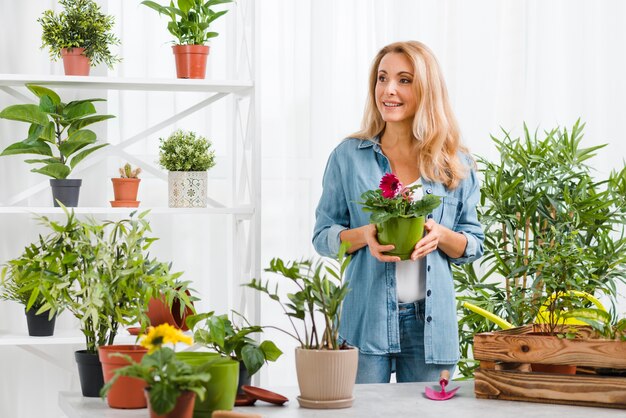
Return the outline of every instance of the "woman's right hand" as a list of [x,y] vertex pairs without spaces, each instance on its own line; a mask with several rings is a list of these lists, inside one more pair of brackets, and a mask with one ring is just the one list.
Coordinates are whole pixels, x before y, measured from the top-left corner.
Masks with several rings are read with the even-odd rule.
[[392,244],[386,245],[382,245],[378,242],[377,237],[377,230],[375,224],[370,224],[365,227],[363,232],[365,241],[367,245],[372,256],[378,260],[382,262],[397,262],[401,261],[399,256],[386,255],[382,252],[387,252],[392,250],[396,247]]

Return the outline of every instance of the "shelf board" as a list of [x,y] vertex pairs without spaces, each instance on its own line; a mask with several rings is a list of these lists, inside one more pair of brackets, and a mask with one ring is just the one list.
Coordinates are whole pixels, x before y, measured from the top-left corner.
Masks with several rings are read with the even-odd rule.
[[252,88],[254,84],[250,81],[230,80],[184,79],[171,78],[165,79],[133,78],[89,76],[66,76],[44,75],[10,74],[0,74],[0,87],[11,87],[22,86],[27,83],[58,87],[93,89],[127,90],[146,91],[194,92],[237,93]]
[[[243,207],[211,208],[180,208],[158,207],[123,208],[101,207],[80,207],[68,208],[78,214],[127,214],[136,210],[140,212],[150,210],[150,214],[204,214],[227,215],[231,214],[240,215],[253,215],[254,209],[250,206],[241,206]],[[0,207],[0,214],[64,214],[62,208],[52,207],[4,206],[6,207]]]
[[[24,346],[47,345],[58,345],[85,344],[85,338],[79,330],[55,330],[55,335],[47,337],[34,337],[28,336],[27,332],[19,333],[11,333],[4,331],[0,331],[0,346]],[[131,335],[124,329],[120,329],[118,334],[115,339],[115,344],[126,343],[134,344],[136,340],[136,336]]]

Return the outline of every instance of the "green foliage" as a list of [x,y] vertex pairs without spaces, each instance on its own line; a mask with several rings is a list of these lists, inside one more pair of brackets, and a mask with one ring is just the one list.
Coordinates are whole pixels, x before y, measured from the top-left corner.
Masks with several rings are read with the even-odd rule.
[[169,171],[205,171],[211,168],[215,165],[215,152],[211,149],[212,143],[204,137],[192,132],[177,130],[166,139],[160,138],[159,164],[165,169]]
[[201,366],[192,366],[176,358],[175,351],[168,347],[163,347],[159,344],[159,348],[144,355],[140,363],[135,362],[130,356],[119,353],[112,354],[112,356],[124,358],[128,361],[129,365],[116,370],[114,376],[101,390],[101,395],[105,396],[119,377],[126,376],[140,379],[146,382],[148,389],[151,409],[160,416],[171,412],[174,408],[180,395],[185,391],[193,391],[203,401],[206,390],[203,383],[208,382],[212,376],[206,371],[213,363],[209,362]]
[[612,340],[616,339],[622,341],[626,341],[626,318],[619,319],[607,312],[596,308],[578,308],[565,314],[565,318],[574,318],[587,323],[603,337]]
[[272,341],[266,340],[259,344],[249,335],[263,331],[263,327],[250,325],[239,327],[229,320],[227,315],[216,315],[212,312],[189,316],[186,323],[194,332],[194,343],[204,345],[223,355],[244,363],[250,376],[254,375],[267,361],[276,361],[283,353]]
[[114,23],[114,17],[105,15],[100,11],[100,7],[92,0],[58,0],[65,10],[56,15],[53,10],[46,10],[38,20],[42,27],[42,48],[49,47],[50,56],[55,62],[61,55],[61,49],[86,48],[84,53],[90,60],[90,65],[95,66],[103,61],[110,68],[121,59],[111,54],[109,45],[118,45],[121,41],[111,33]]
[[[362,202],[358,202],[363,205],[363,211],[372,213],[369,221],[375,224],[379,224],[393,218],[413,218],[426,215],[436,208],[441,204],[441,197],[430,194],[425,195],[423,198],[414,201],[405,198],[399,193],[393,198],[385,198],[381,189],[365,191],[361,196]],[[422,186],[415,186],[408,188],[412,192],[417,188]]]
[[40,222],[52,231],[45,241],[56,243],[56,250],[47,261],[54,269],[45,273],[51,279],[43,287],[39,275],[33,274],[23,280],[25,289],[39,289],[39,296],[44,302],[39,311],[67,308],[80,322],[81,330],[85,337],[87,350],[95,353],[98,346],[113,344],[120,324],[129,325],[138,322],[146,325],[149,321],[146,314],[149,300],[162,294],[170,304],[175,297],[181,300],[181,311],[186,306],[192,307],[190,297],[185,293],[188,283],[176,280],[182,273],[170,273],[170,265],[148,257],[147,250],[156,239],[147,235],[150,230],[149,223],[144,219],[148,212],[144,212],[136,217],[134,211],[129,218],[115,222],[107,221],[101,223],[93,219],[86,221],[79,220],[64,208],[67,218],[63,225],[44,216],[39,217]]
[[123,178],[138,178],[138,177],[142,170],[138,166],[136,169],[132,169],[132,167],[130,163],[126,163],[123,167],[119,168],[120,177]]
[[[479,158],[483,179],[479,217],[485,228],[485,254],[480,263],[486,272],[479,278],[472,265],[455,267],[454,276],[459,297],[461,354],[468,361],[460,369],[467,376],[472,374],[470,355],[473,334],[494,329],[494,325],[478,315],[461,308],[463,301],[468,301],[501,317],[516,326],[532,323],[540,307],[552,293],[567,293],[574,290],[590,293],[601,292],[615,299],[617,280],[624,281],[624,263],[626,259],[626,240],[623,236],[626,210],[624,194],[626,187],[626,167],[605,180],[596,180],[587,162],[603,145],[586,148],[581,147],[583,125],[578,120],[570,130],[557,128],[546,132],[543,138],[531,134],[524,124],[524,138],[512,139],[508,132],[504,132],[504,138],[491,137],[500,153],[500,161],[494,162]],[[579,298],[555,298],[549,305],[552,328],[557,326],[557,311],[570,311],[585,307]]]
[[92,102],[105,101],[104,99],[87,99],[63,103],[57,93],[45,87],[28,84],[25,86],[39,98],[39,105],[26,104],[12,105],[5,108],[0,113],[1,118],[29,123],[28,137],[7,147],[0,156],[23,154],[35,154],[42,158],[24,160],[31,164],[42,164],[41,168],[35,168],[30,171],[43,174],[56,179],[63,179],[67,178],[76,165],[93,152],[107,145],[106,143],[95,145],[97,135],[92,131],[84,128],[91,124],[112,118],[112,115],[96,115],[96,109]]
[[218,32],[210,31],[210,25],[213,21],[227,13],[227,10],[216,12],[212,9],[213,6],[232,2],[232,0],[211,0],[207,1],[199,0],[180,0],[176,1],[178,8],[172,0],[169,6],[163,6],[154,1],[145,0],[140,3],[171,19],[167,26],[168,30],[175,38],[178,45],[204,45],[210,39],[218,36]]
[[[265,282],[254,279],[246,286],[257,290],[268,295],[271,299],[279,303],[292,324],[294,334],[280,329],[298,341],[303,349],[340,349],[339,338],[339,331],[342,303],[349,290],[347,283],[343,281],[345,271],[351,259],[346,253],[349,243],[345,242],[341,245],[336,262],[325,265],[321,260],[316,262],[312,260],[285,262],[278,258],[271,260],[270,265],[265,271],[275,273],[291,281],[296,286],[297,292],[287,294],[288,301],[283,301],[278,293],[278,284],[271,290],[269,280]],[[299,333],[293,319],[301,320],[304,327],[304,336]],[[321,314],[325,326],[318,328],[316,320],[316,313]],[[321,331],[321,338],[317,333]]]

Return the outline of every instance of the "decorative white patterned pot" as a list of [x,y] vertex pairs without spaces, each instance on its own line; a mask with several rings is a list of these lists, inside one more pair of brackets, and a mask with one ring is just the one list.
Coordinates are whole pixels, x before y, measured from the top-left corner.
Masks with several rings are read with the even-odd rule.
[[168,171],[168,186],[169,194],[168,203],[169,207],[207,207],[207,171]]

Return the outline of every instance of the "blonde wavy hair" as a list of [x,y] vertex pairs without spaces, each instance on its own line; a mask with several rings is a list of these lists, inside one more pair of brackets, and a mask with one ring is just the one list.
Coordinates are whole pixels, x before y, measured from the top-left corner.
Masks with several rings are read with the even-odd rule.
[[383,57],[389,53],[400,53],[405,55],[413,65],[414,77],[412,85],[417,99],[417,108],[413,123],[414,144],[418,151],[418,166],[422,176],[431,181],[440,182],[450,189],[456,188],[462,179],[467,176],[468,168],[459,158],[459,151],[471,158],[469,150],[461,144],[459,127],[450,105],[446,86],[438,62],[430,49],[419,41],[395,42],[382,48],[375,57],[370,72],[368,97],[360,131],[351,136],[356,138],[370,140],[381,134],[385,128],[385,123],[376,105],[375,90],[378,78],[378,67]]

